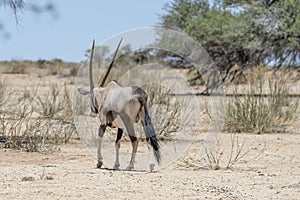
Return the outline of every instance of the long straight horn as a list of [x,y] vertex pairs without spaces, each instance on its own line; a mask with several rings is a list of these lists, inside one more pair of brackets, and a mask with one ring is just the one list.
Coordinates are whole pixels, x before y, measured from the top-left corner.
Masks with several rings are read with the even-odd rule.
[[100,85],[100,87],[103,87],[108,76],[111,69],[113,65],[118,51],[121,43],[123,39],[122,37],[121,39],[114,54],[113,58],[109,66],[103,79]]
[[95,40],[93,40],[92,48],[91,53],[90,59],[89,70],[89,75],[90,89],[93,89],[94,87],[93,75],[92,68],[93,57],[94,49]]

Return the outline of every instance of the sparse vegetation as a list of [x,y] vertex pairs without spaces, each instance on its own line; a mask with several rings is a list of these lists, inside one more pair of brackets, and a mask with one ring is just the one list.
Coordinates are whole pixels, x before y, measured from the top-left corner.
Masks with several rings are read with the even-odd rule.
[[[250,163],[248,162],[254,161],[264,153],[266,149],[266,143],[262,144],[258,144],[258,145],[252,148],[246,147],[247,140],[243,138],[242,142],[238,134],[219,134],[216,139],[216,141],[212,143],[208,141],[204,141],[203,146],[203,151],[197,152],[198,158],[193,157],[189,157],[187,153],[183,160],[183,164],[179,164],[179,166],[192,168],[197,170],[198,169],[220,170],[223,169],[227,170],[228,169],[233,169],[240,164]],[[199,155],[198,153],[202,153]]]
[[151,107],[151,116],[155,127],[156,133],[159,139],[171,139],[172,134],[176,133],[183,124],[182,119],[179,101],[168,89],[158,84],[147,85],[145,89],[151,101],[150,103]]
[[271,79],[267,80],[262,76],[259,78],[251,81],[245,89],[247,91],[240,95],[236,89],[232,98],[228,98],[224,112],[220,114],[224,117],[226,130],[232,132],[248,132],[260,134],[266,132],[285,132],[288,126],[295,122],[298,117],[297,111],[299,103],[299,98],[293,97],[290,93],[287,81],[280,79]]
[[[30,152],[35,151],[48,151],[52,145],[68,141],[76,131],[73,121],[72,104],[72,98],[69,90],[66,84],[62,87],[55,84],[51,84],[44,86],[37,85],[30,89],[26,88],[21,91],[16,91],[12,88],[8,87],[6,80],[0,80],[0,145],[6,147],[19,149]],[[50,61],[44,60],[38,60],[37,62],[27,61],[22,61],[0,62],[0,73],[16,74],[25,73],[37,74],[39,77],[48,75],[59,74],[68,74],[72,76],[76,75],[78,68],[78,64],[72,63],[66,63],[59,59],[55,59]],[[45,91],[44,87],[48,88]]]
[[36,105],[37,105],[35,110],[42,116],[48,118],[52,118],[61,111],[63,110],[64,106],[64,102],[60,99],[59,98],[59,90],[57,85],[51,85],[50,87],[50,91],[42,95],[37,95],[35,99],[36,99]]
[[[248,71],[247,78],[247,83],[243,85],[229,85],[230,88],[233,88],[232,93],[227,91],[227,96],[223,98],[223,108],[213,113],[218,116],[216,120],[221,120],[217,122],[224,125],[222,131],[230,133],[231,140],[224,145],[224,135],[226,138],[230,134],[222,133],[216,138],[215,143],[210,144],[210,146],[206,146],[203,153],[204,157],[202,160],[195,160],[191,161],[185,158],[185,163],[199,168],[199,164],[203,165],[203,161],[205,161],[205,168],[217,170],[220,169],[230,169],[235,165],[239,163],[246,163],[253,159],[248,158],[247,154],[253,149],[244,147],[247,140],[241,142],[238,133],[252,133],[256,134],[269,133],[284,133],[290,131],[291,127],[295,126],[299,116],[298,112],[299,108],[299,98],[296,94],[292,94],[290,88],[291,83],[289,78],[290,76],[283,72],[278,72],[279,76],[274,77],[274,74],[268,69],[260,66],[259,68]],[[206,115],[211,119],[213,114],[211,109],[206,103],[205,108]],[[265,148],[266,143],[258,152],[255,158],[261,154]]]
[[[218,170],[222,168],[225,169],[230,169],[236,164],[244,158],[249,152],[250,151],[244,149],[245,142],[244,140],[241,144],[239,138],[236,134],[231,134],[230,144],[225,147],[222,145],[221,136],[218,137],[216,142],[214,146],[210,147],[209,146],[205,146],[205,155],[206,157],[204,159],[207,164],[208,169]],[[230,147],[227,151],[224,149]],[[227,153],[224,152],[226,151]],[[227,154],[229,155],[224,155]]]
[[76,76],[79,68],[79,64],[78,63],[74,63],[64,62],[63,61],[59,59],[54,59],[49,61],[47,60],[41,59],[34,62],[33,61],[25,60],[24,61],[14,60],[9,62],[3,61],[5,62],[0,62],[0,72],[8,74],[28,74],[33,72],[36,73],[41,76],[51,75],[56,76],[56,75],[63,76]]
[[71,66],[70,69],[70,75],[75,77],[75,75],[76,77],[79,69],[79,66],[77,65],[75,66]]
[[[19,149],[30,152],[36,151],[43,152],[47,151],[51,146],[66,142],[73,136],[76,131],[73,119],[73,114],[72,110],[73,100],[71,95],[68,89],[68,85],[48,84],[24,90],[16,95],[12,89],[8,88],[6,80],[0,80],[0,141],[5,147]],[[224,106],[224,110],[220,110],[220,115],[225,123],[224,129],[229,132],[249,132],[253,133],[276,132],[284,132],[288,126],[297,119],[298,99],[291,96],[286,79],[265,79],[266,71],[255,72],[249,77],[247,77],[248,85],[239,86],[234,84],[235,89],[232,96],[228,97]],[[159,140],[166,140],[171,139],[180,129],[184,122],[180,107],[181,106],[176,96],[172,95],[171,91],[159,84],[151,84],[144,87],[149,96],[150,101],[150,112]],[[232,134],[230,142],[225,148],[220,137],[211,148],[205,148],[205,157],[201,160],[203,167],[203,160],[205,168],[217,170],[222,169],[232,169],[235,165],[248,161],[247,157],[249,150],[244,145],[246,141],[240,142],[238,135]],[[86,107],[82,106],[89,104],[89,100],[85,103],[79,102],[75,104],[77,112],[82,114],[86,113]],[[49,65],[48,60],[39,65]],[[242,87],[248,89],[242,91],[237,87]],[[52,62],[63,64],[58,60]],[[47,70],[47,67],[42,69]],[[43,179],[48,179],[43,176]]]
[[44,167],[43,170],[41,174],[39,175],[40,179],[41,180],[54,180],[54,177],[50,175],[46,175],[46,172]]
[[75,126],[73,123],[73,118],[71,106],[71,98],[66,85],[62,91],[58,89],[58,87],[54,85],[51,86],[51,92],[46,94],[45,96],[41,95],[37,95],[37,90],[33,89],[31,90],[24,90],[23,94],[13,95],[13,91],[7,88],[5,81],[0,81],[0,90],[1,94],[0,103],[0,139],[4,147],[20,149],[22,150],[31,152],[36,151],[46,151],[50,145],[57,144],[64,142],[68,142],[70,138],[76,131]]
[[7,84],[5,80],[3,80],[1,81],[0,79],[0,113],[4,112],[2,110],[4,105],[6,104],[9,98],[8,95],[9,97],[9,93],[7,88]]

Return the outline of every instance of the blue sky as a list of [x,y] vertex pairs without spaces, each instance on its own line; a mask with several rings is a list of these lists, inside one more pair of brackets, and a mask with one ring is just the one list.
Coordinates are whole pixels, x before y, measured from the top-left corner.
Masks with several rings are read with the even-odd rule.
[[[39,15],[26,11],[20,14],[20,26],[16,25],[14,16],[9,7],[0,7],[0,21],[5,27],[5,31],[9,32],[11,36],[9,40],[3,37],[4,33],[0,33],[0,61],[21,60],[31,60],[60,58],[66,61],[70,61],[79,62],[85,59],[84,54],[86,49],[90,48],[92,39],[96,39],[96,43],[98,44],[111,37],[122,32],[137,28],[153,26],[157,25],[159,21],[159,15],[164,14],[163,6],[171,0],[155,0],[151,1],[135,0],[120,1],[114,0],[87,0],[83,1],[65,0],[51,0],[56,7],[59,15],[57,19],[47,13]],[[42,4],[50,1],[48,0],[40,0],[38,1],[30,1]]]

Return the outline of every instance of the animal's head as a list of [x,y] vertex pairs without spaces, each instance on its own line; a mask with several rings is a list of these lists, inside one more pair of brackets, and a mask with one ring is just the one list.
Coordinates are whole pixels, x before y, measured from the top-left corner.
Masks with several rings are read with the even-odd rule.
[[[94,98],[95,98],[95,90],[94,92],[95,85],[93,79],[93,73],[92,69],[93,57],[94,52],[95,40],[93,40],[93,42],[91,52],[89,67],[89,77],[90,89],[78,88],[78,90],[81,95],[85,95],[90,94],[91,98],[91,108],[92,112],[97,113],[97,106],[95,102],[96,102]],[[113,65],[118,51],[121,43],[122,41],[122,37],[121,39],[114,54],[113,58],[109,66],[101,83],[99,87],[104,87],[106,80]]]

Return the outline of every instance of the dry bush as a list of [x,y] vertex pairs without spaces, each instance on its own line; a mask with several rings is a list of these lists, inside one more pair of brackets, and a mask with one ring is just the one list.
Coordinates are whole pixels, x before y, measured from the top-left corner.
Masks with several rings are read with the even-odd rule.
[[[222,142],[220,137],[218,137],[216,142],[214,146],[212,147],[205,146],[205,156],[204,160],[207,164],[208,169],[218,170],[222,168],[225,169],[230,169],[236,164],[240,162],[249,152],[249,150],[244,150],[245,141],[241,142],[240,144],[239,137],[235,134],[231,134],[230,142],[230,148],[227,152],[228,155],[225,155],[225,149],[226,148],[222,149]],[[226,145],[227,148],[229,145]],[[242,161],[245,162],[247,161]]]
[[1,81],[0,82],[0,113],[4,111],[1,110],[3,110],[3,106],[7,104],[9,100],[10,96],[10,92],[8,91],[7,84],[5,80]]
[[79,65],[75,65],[77,66],[70,66],[69,73],[71,76],[76,77],[78,73],[79,69]]
[[263,79],[259,79],[250,83],[245,94],[240,95],[236,89],[234,92],[234,96],[228,100],[225,106],[225,111],[221,114],[225,122],[225,129],[232,132],[250,132],[259,134],[265,132],[286,132],[287,127],[296,121],[298,116],[296,111],[298,110],[299,99],[290,95],[288,86],[284,80],[269,80],[266,83]]
[[[50,146],[54,144],[59,144],[63,142],[68,142],[70,138],[75,132],[75,126],[73,122],[73,118],[71,104],[72,106],[70,95],[65,85],[65,88],[62,96],[58,96],[58,89],[52,89],[52,92],[46,95],[44,99],[38,95],[36,90],[26,91],[17,98],[11,95],[9,96],[5,95],[8,102],[13,102],[15,103],[1,105],[0,114],[0,141],[6,148],[15,148],[27,151],[43,151],[49,149]],[[0,85],[0,91],[5,91],[3,81]]]
[[64,102],[59,98],[60,92],[57,85],[55,84],[50,86],[50,92],[48,92],[42,95],[36,95],[36,97],[34,98],[36,102],[36,112],[37,112],[42,116],[48,118],[54,118],[54,116],[58,113],[63,110],[64,106]]
[[55,85],[50,85],[50,93],[47,93],[44,97],[38,96],[35,97],[37,103],[35,107],[35,112],[39,113],[41,117],[48,118],[51,125],[49,128],[54,135],[57,142],[63,140],[63,142],[68,142],[71,137],[76,133],[76,128],[74,123],[73,110],[73,100],[69,90],[68,89],[66,83],[62,89],[59,89],[57,85],[53,84]]
[[182,120],[180,104],[178,100],[172,93],[171,91],[159,84],[152,84],[148,85],[144,88],[148,95],[150,100],[150,115],[156,131],[156,133],[159,139],[171,139],[173,134],[177,132],[183,124]]
[[[187,156],[183,159],[184,163],[180,165],[183,167],[187,167],[195,169],[209,169],[213,170],[228,169],[234,169],[237,165],[242,164],[248,163],[256,159],[265,152],[266,147],[266,143],[257,145],[260,147],[250,148],[246,148],[246,139],[241,140],[238,134],[230,134],[232,135],[218,135],[215,142],[211,143],[207,141],[203,145],[203,151],[199,151],[202,153],[199,159],[199,155],[197,155],[198,158]],[[227,136],[230,138],[226,140]]]
[[5,73],[10,74],[25,74],[26,72],[26,66],[25,64],[20,62],[15,61],[10,63],[8,69],[7,67],[7,71],[5,71]]
[[89,97],[87,98],[86,96],[86,98],[82,96],[78,91],[76,94],[75,92],[74,103],[74,115],[78,116],[83,115],[90,115],[91,113],[90,103],[90,99]]
[[1,113],[0,117],[1,123],[0,128],[1,126],[1,134],[2,140],[5,144],[5,147],[10,148],[14,148],[21,149],[27,151],[37,151],[43,143],[43,134],[47,132],[43,130],[45,128],[45,124],[41,122],[44,122],[40,118],[32,119],[33,111],[31,106],[23,104],[23,102],[16,102],[18,103],[5,112]]

